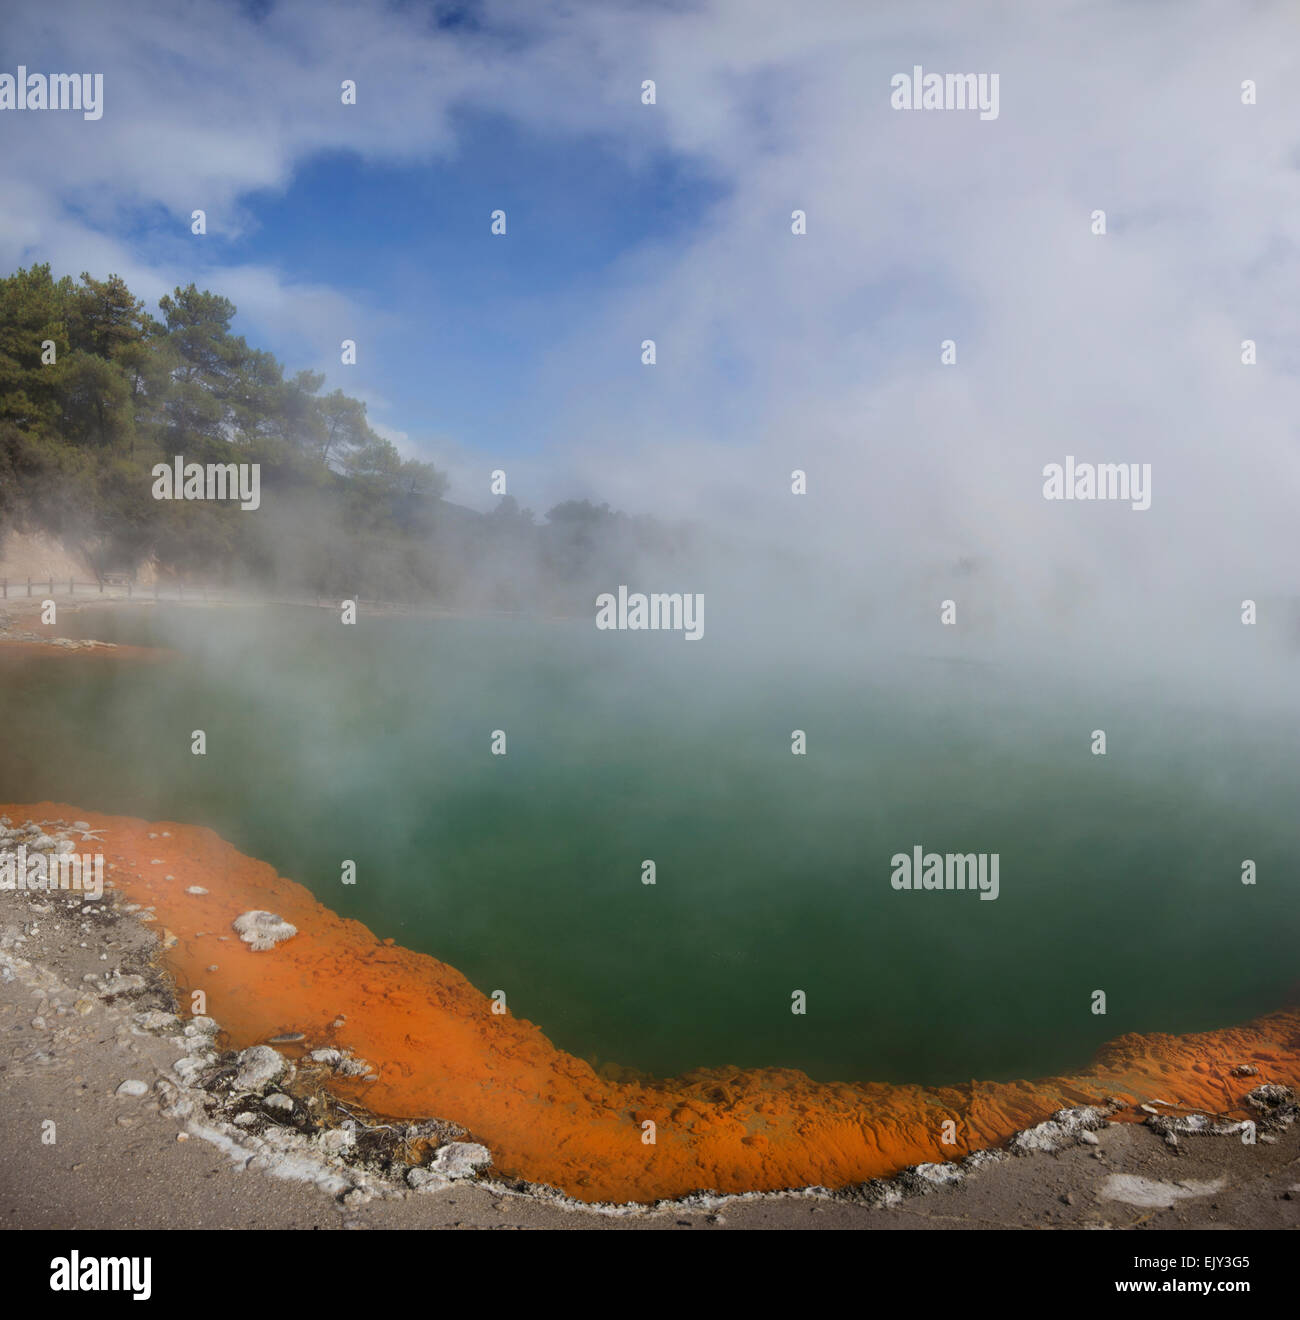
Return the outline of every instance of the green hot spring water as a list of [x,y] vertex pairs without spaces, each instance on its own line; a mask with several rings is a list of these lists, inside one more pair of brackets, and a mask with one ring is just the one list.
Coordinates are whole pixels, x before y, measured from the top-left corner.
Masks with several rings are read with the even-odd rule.
[[[1082,1066],[1099,1043],[1130,1030],[1190,1031],[1234,1024],[1294,999],[1300,910],[1295,901],[1300,771],[1295,712],[1254,716],[1179,706],[1152,687],[1089,691],[980,666],[917,659],[881,668],[867,653],[819,675],[808,661],[760,664],[739,648],[672,635],[598,633],[589,622],[369,618],[350,628],[326,611],[159,608],[68,617],[84,636],[178,647],[184,658],[164,665],[53,661],[8,670],[1,692],[0,800],[63,800],[88,809],[206,825],[382,936],[449,962],[576,1055],[664,1074],[713,1065],[799,1067],[818,1079],[932,1083],[1045,1075]],[[890,858],[919,844],[928,850],[999,854],[1000,894],[894,891]],[[1106,728],[1108,755],[1090,755],[1089,732]],[[191,755],[191,730],[207,731],[207,755]],[[791,730],[806,731],[808,755],[791,755]],[[1241,859],[1257,862],[1258,884],[1241,884]],[[357,884],[341,883],[341,860],[357,862]],[[496,729],[507,733],[507,755],[490,754]],[[1107,994],[1107,1015],[1091,1013],[1095,989]],[[791,1013],[793,991],[806,992],[807,1013]],[[656,862],[656,884],[642,884],[643,860]]]

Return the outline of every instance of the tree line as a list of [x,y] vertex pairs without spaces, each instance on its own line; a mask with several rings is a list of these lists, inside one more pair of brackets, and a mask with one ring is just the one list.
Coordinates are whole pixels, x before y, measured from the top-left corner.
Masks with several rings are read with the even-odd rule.
[[[680,553],[690,539],[688,530],[576,500],[554,507],[543,524],[508,496],[487,516],[445,502],[448,478],[432,464],[405,458],[368,424],[364,403],[337,390],[323,394],[324,375],[306,370],[289,373],[272,353],[251,346],[230,328],[237,309],[229,299],[191,284],[161,298],[154,316],[117,275],[56,278],[46,263],[0,278],[0,534],[8,527],[48,531],[79,551],[99,573],[132,571],[145,561],[189,580],[319,592],[486,603],[515,609],[530,603],[576,603],[612,573],[632,572],[641,556]],[[259,463],[263,506],[272,516],[251,516],[229,503],[153,499],[151,469],[178,456],[195,463]]]

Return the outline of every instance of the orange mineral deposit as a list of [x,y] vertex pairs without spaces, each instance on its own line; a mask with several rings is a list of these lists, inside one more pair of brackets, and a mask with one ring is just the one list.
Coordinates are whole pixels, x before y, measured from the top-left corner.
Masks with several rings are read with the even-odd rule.
[[[1248,1116],[1242,1097],[1260,1081],[1300,1084],[1300,1009],[1281,1010],[1239,1027],[1185,1036],[1129,1034],[1105,1046],[1086,1070],[1060,1078],[940,1087],[816,1082],[792,1069],[707,1069],[661,1080],[622,1075],[615,1081],[552,1045],[537,1025],[493,1010],[492,1000],[444,962],[393,944],[321,905],[304,887],[240,853],[207,828],[105,815],[68,805],[45,802],[0,808],[12,822],[84,820],[100,831],[111,886],[127,901],[154,907],[158,924],[176,938],[159,956],[177,983],[183,1010],[191,989],[201,989],[231,1048],[243,1048],[285,1033],[304,1033],[302,1047],[343,1046],[373,1065],[377,1080],[336,1079],[338,1093],[385,1117],[451,1119],[491,1149],[497,1169],[589,1201],[649,1201],[705,1189],[729,1193],[818,1185],[842,1187],[923,1162],[949,1160],[999,1143],[1063,1107],[1121,1098],[1131,1102],[1157,1097],[1177,1105]],[[254,951],[232,930],[232,921],[249,910],[272,911],[298,932],[270,950]],[[955,1122],[956,1145],[942,1144],[945,1120]],[[1240,1064],[1255,1064],[1258,1075],[1233,1076]]]

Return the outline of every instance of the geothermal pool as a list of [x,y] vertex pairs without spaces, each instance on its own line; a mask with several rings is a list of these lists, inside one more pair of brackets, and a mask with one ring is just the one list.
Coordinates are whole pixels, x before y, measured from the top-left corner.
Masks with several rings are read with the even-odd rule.
[[[54,799],[105,812],[206,825],[382,936],[443,959],[576,1056],[665,1075],[703,1066],[790,1066],[821,1080],[939,1083],[1043,1076],[1083,1065],[1096,1047],[1127,1031],[1196,1031],[1240,1022],[1295,999],[1300,766],[1294,713],[1178,703],[1157,684],[1098,685],[918,656],[890,665],[855,657],[819,668],[815,657],[765,663],[713,632],[698,644],[670,636],[597,633],[590,622],[371,618],[345,629],[332,612],[158,608],[66,616],[58,631],[179,649],[178,660],[137,666],[88,656],[7,666],[0,678],[0,801]],[[923,852],[998,855],[999,891],[992,902],[975,891],[894,889],[891,858]],[[1090,733],[1105,728],[1107,756],[1092,756]],[[808,755],[791,755],[793,729],[806,731]],[[1256,861],[1258,884],[1241,884],[1242,859]],[[205,730],[207,755],[191,755],[193,730]],[[506,732],[506,756],[491,755],[493,731]],[[343,860],[356,862],[356,884],[341,883]],[[1092,1013],[1094,991],[1106,992],[1106,1015]]]

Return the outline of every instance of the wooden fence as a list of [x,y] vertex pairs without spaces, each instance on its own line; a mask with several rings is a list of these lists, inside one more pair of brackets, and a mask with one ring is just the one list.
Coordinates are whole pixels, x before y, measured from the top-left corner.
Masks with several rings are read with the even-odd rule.
[[[338,609],[342,598],[319,595],[313,597],[272,597],[230,589],[177,583],[141,585],[123,577],[118,579],[109,574],[105,579],[90,583],[52,577],[15,580],[0,577],[0,600],[15,598],[70,598],[154,601],[248,605],[276,605]],[[440,606],[427,601],[406,601],[371,599],[351,596],[358,606],[373,611],[430,615],[517,618],[529,617],[527,611],[475,608],[467,610]],[[551,619],[562,620],[571,616],[549,615]]]

